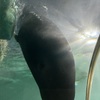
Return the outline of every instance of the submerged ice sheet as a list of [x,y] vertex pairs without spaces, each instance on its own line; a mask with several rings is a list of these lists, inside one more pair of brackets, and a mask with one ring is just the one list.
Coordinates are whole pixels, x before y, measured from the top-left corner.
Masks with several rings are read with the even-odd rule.
[[12,37],[14,30],[15,22],[16,18],[16,14],[15,3],[16,0],[0,0],[0,39],[10,39]]

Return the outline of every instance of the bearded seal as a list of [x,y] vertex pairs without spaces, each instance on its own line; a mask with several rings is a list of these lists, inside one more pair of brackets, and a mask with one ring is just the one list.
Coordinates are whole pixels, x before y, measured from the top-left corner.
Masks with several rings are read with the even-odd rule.
[[20,24],[20,28],[18,34],[19,35],[15,35],[15,39],[19,42],[21,48],[24,56],[29,67],[32,73],[39,88],[42,99],[43,100],[74,100],[75,92],[75,67],[74,58],[70,47],[66,39],[62,33],[56,25],[50,20],[44,17],[38,17],[36,14],[32,13],[27,13],[26,17],[21,16]]

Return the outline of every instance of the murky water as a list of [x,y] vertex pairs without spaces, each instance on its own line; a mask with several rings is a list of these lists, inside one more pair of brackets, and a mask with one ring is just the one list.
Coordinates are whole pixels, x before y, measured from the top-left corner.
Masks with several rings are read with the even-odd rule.
[[[76,93],[75,100],[85,100],[86,89],[86,85],[87,77],[89,66],[94,48],[96,43],[97,38],[100,33],[100,0],[52,0],[54,1],[46,0],[28,0],[30,1],[24,0],[20,0],[23,1],[26,5],[29,4],[33,4],[33,7],[30,7],[31,11],[34,11],[41,15],[45,16],[54,22],[61,30],[65,35],[66,39],[68,40],[71,47],[75,59],[76,67]],[[18,43],[12,38],[9,42],[8,40],[7,54],[3,61],[0,64],[0,100],[41,100],[41,99],[38,88],[32,75],[25,61]],[[99,96],[100,90],[100,77],[99,79],[100,73],[100,67],[99,69],[100,63],[100,55],[99,57],[96,66],[94,77],[92,90],[91,95],[91,100],[99,100],[100,98],[100,94]]]
[[[30,71],[24,59],[20,48],[18,43],[13,39],[9,41],[8,49],[7,54],[7,55],[4,59],[0,65],[0,99],[3,100],[41,100],[41,99],[38,88],[33,77],[32,76]],[[73,52],[76,64],[76,95],[75,100],[85,100],[86,88],[86,82],[89,65],[91,58],[95,43],[93,44],[88,44],[88,42],[87,42],[83,45],[82,46],[80,42],[77,46],[78,47],[71,45]],[[100,61],[99,63],[100,58],[100,56],[95,70],[94,80],[93,83],[93,87],[91,96],[91,100],[93,100],[97,98],[100,98],[99,91],[100,93],[100,84],[99,75],[100,67],[99,69]]]
[[40,98],[38,89],[33,77],[32,76],[30,70],[29,70],[27,65],[24,59],[21,51],[19,45],[15,41],[13,38],[9,43],[8,48],[7,55],[4,59],[0,65],[0,99],[3,100],[41,100]]

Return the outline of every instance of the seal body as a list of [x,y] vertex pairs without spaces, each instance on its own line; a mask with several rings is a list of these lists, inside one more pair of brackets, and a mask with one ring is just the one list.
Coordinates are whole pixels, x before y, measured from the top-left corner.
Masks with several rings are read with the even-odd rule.
[[39,88],[42,99],[43,100],[74,100],[75,90],[75,68],[74,59],[69,45],[66,39],[57,26],[52,22],[46,18],[42,17],[40,18],[34,14],[30,13],[29,13],[26,18],[25,17],[21,24],[18,35],[15,36],[16,39],[19,43],[21,47],[23,54],[30,69],[34,77]]

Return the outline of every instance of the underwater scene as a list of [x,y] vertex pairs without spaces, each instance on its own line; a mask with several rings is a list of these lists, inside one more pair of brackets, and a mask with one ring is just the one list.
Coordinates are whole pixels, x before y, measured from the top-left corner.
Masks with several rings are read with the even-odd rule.
[[[86,100],[86,90],[88,74],[91,61],[92,57],[98,38],[100,34],[100,0],[0,0],[0,53],[0,100],[42,100],[40,94],[39,89],[31,72],[26,62],[22,52],[19,44],[15,39],[13,33],[18,35],[18,31],[20,27],[18,20],[19,17],[22,13],[24,7],[25,7],[32,12],[33,12],[40,16],[42,15],[51,20],[56,24],[65,36],[65,37],[68,41],[70,46],[71,47],[75,62],[75,69],[76,73],[75,84],[75,100]],[[95,62],[94,74],[92,82],[91,90],[90,95],[90,100],[99,100],[100,98],[100,77],[99,79],[100,73],[100,54],[98,54],[98,57],[96,63]],[[99,52],[100,50],[100,42],[99,44]]]

